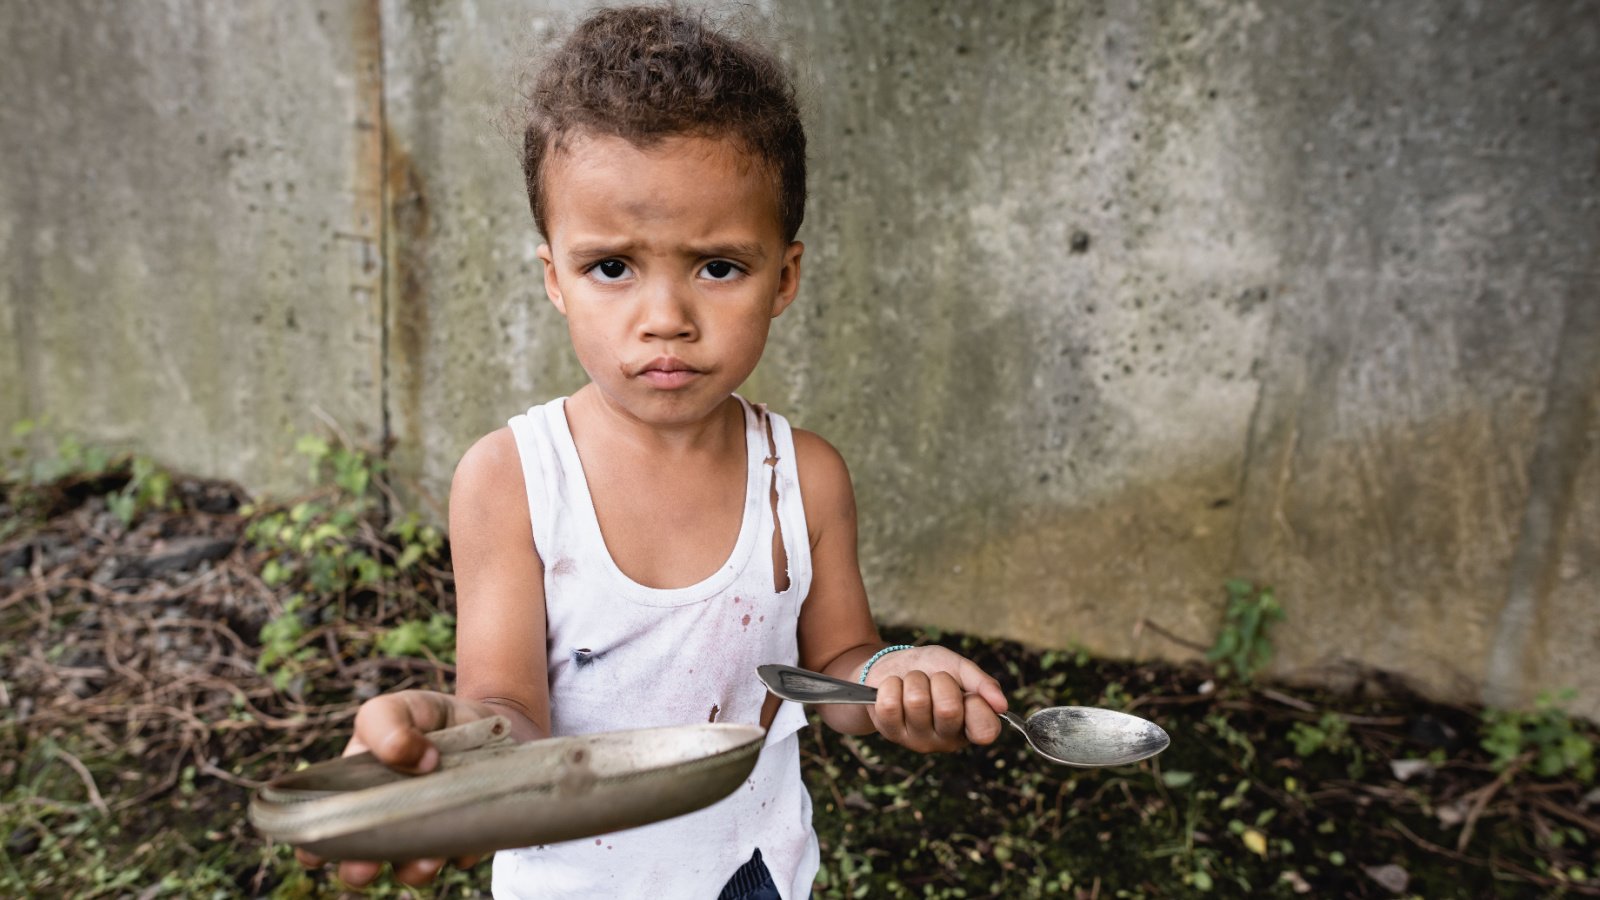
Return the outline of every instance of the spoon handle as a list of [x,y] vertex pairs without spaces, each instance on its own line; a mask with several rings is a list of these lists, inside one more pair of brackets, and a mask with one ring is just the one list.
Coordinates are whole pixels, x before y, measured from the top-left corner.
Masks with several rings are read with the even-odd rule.
[[[1026,737],[1029,733],[1025,722],[1019,715],[1009,710],[1000,713],[1000,717]],[[1032,739],[1030,737],[1030,744]]]
[[757,667],[758,675],[772,693],[784,699],[811,704],[848,704],[871,705],[876,702],[877,688],[850,682],[807,670],[781,664],[767,664]]

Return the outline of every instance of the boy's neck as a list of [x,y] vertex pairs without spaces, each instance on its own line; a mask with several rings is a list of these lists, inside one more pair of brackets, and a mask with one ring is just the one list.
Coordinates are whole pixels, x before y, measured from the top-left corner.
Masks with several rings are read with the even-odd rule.
[[732,442],[743,448],[744,417],[739,401],[731,395],[702,419],[679,424],[663,425],[642,421],[609,401],[592,382],[573,393],[566,402],[568,425],[576,440],[583,440],[580,435],[591,435],[604,441],[609,449],[642,453],[656,459],[669,459],[725,452]]

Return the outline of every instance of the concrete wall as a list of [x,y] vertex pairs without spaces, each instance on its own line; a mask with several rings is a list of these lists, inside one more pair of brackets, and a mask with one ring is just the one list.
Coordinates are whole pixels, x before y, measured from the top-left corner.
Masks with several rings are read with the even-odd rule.
[[[1334,678],[1352,662],[1392,668],[1438,694],[1524,703],[1540,689],[1580,687],[1580,710],[1600,716],[1600,314],[1600,18],[1583,2],[1250,5],[793,0],[763,4],[805,86],[813,157],[804,288],[746,391],[835,442],[853,466],[862,514],[863,565],[881,616],[1133,656],[1188,654],[1159,630],[1208,643],[1220,620],[1225,578],[1275,584],[1288,615],[1277,636],[1279,675]],[[316,428],[315,404],[358,435],[394,437],[393,459],[420,503],[441,506],[458,453],[513,412],[582,384],[559,318],[543,299],[515,153],[494,124],[513,97],[518,61],[581,3],[511,1],[109,6],[36,2],[4,27],[5,83],[25,86],[0,98],[1,420],[48,415],[83,434],[138,444],[181,466],[283,490],[295,483],[289,432]]]
[[257,484],[284,484],[305,468],[287,452],[297,434],[318,427],[317,406],[354,433],[376,439],[382,420],[379,224],[382,205],[375,165],[381,137],[374,51],[377,8],[347,3],[108,3],[89,0],[20,0],[9,5],[0,39],[0,267],[0,418],[31,419],[109,442],[136,444],[175,465]]

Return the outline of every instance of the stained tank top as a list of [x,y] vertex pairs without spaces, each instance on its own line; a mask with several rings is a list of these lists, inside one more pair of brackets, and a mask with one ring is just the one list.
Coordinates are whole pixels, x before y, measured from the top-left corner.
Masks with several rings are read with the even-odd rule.
[[[738,398],[744,416],[747,465],[743,515],[736,544],[727,561],[698,585],[662,590],[640,585],[621,571],[606,548],[561,398],[510,419],[526,484],[534,543],[544,570],[552,734],[563,735],[713,721],[758,724],[766,693],[754,670],[765,662],[797,663],[797,615],[811,583],[810,549],[790,428],[784,418]],[[654,900],[712,900],[734,872],[758,850],[784,898],[806,898],[820,863],[810,800],[801,779],[797,732],[807,724],[801,706],[785,700],[775,715],[753,773],[731,796],[695,813],[600,837],[500,852],[494,858],[492,890],[496,898],[650,897]],[[787,589],[778,592],[772,552],[775,529],[780,533],[788,568]]]

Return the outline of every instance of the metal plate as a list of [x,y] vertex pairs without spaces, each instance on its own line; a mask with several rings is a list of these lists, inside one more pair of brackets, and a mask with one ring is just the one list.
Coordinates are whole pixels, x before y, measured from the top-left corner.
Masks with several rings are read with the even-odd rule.
[[314,765],[269,782],[250,802],[251,823],[269,838],[302,847],[327,859],[401,860],[425,857],[451,857],[582,838],[642,825],[701,809],[732,793],[753,770],[764,742],[765,730],[751,725],[708,723],[554,738],[451,752],[441,745],[441,768],[420,777],[396,773],[366,753]]

